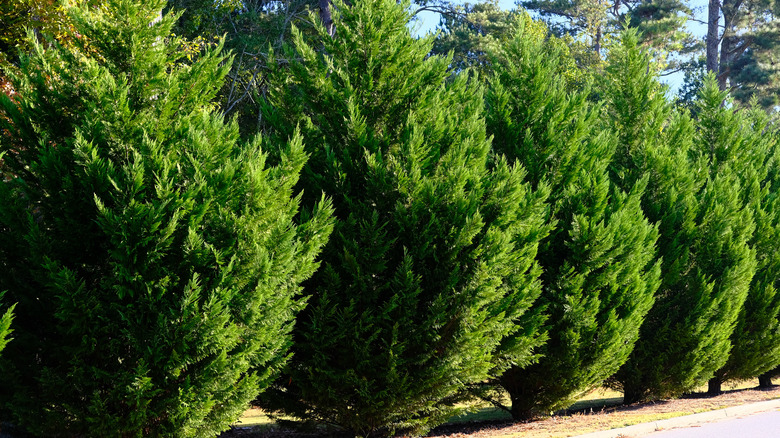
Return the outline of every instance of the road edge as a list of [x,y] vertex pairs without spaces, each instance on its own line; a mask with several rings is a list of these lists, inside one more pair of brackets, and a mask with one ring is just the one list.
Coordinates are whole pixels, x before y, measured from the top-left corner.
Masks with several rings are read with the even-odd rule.
[[662,420],[655,421],[619,428],[573,436],[572,438],[631,438],[644,436],[657,431],[695,426],[700,424],[733,418],[780,409],[780,399],[769,400],[741,405]]

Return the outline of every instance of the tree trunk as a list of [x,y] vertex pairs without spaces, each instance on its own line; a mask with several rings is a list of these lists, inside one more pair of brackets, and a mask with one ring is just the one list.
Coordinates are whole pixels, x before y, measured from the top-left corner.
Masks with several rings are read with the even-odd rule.
[[772,380],[771,379],[771,375],[768,373],[764,373],[766,374],[763,374],[758,377],[759,381],[759,387],[762,388],[769,388],[773,386]]
[[602,34],[602,31],[601,26],[598,26],[595,38],[594,50],[596,54],[600,56]]
[[709,0],[708,29],[706,40],[706,66],[708,72],[718,72],[718,57],[719,35],[718,27],[720,12],[720,0]]
[[722,390],[721,387],[722,383],[721,379],[717,377],[712,377],[708,382],[708,395],[713,396],[722,394]]
[[718,84],[721,90],[725,90],[731,73],[732,66],[735,60],[741,53],[737,53],[737,49],[741,38],[738,34],[738,30],[735,26],[739,19],[738,17],[746,12],[740,10],[744,0],[722,0],[721,7],[721,11],[724,18],[723,33],[721,40],[719,66],[717,73]]
[[647,396],[646,392],[643,388],[627,386],[624,385],[624,391],[623,404],[628,405],[640,402],[646,401]]
[[725,90],[726,88],[728,79],[730,75],[732,62],[734,58],[733,53],[733,49],[737,42],[737,37],[730,32],[730,23],[726,23],[727,25],[725,29],[721,44],[720,59],[719,68],[717,72],[717,77],[720,90]]
[[322,22],[325,27],[328,34],[333,37],[335,32],[334,27],[332,16],[332,4],[330,0],[319,0],[320,17]]

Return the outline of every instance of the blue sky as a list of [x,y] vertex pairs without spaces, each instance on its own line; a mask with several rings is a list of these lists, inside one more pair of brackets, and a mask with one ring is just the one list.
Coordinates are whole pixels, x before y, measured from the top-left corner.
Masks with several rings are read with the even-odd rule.
[[[429,12],[424,12],[418,15],[420,21],[415,24],[418,36],[419,35],[434,31],[439,22],[439,15]],[[689,5],[693,11],[694,18],[702,21],[706,21],[708,0],[689,0]],[[669,84],[673,92],[676,92],[678,88],[682,85],[683,77],[683,73],[676,73],[661,78],[662,82]],[[687,27],[695,36],[703,38],[706,33],[706,24],[695,22],[688,20]],[[515,0],[499,0],[499,6],[504,9],[511,9],[515,7]],[[469,2],[474,4],[474,1]]]

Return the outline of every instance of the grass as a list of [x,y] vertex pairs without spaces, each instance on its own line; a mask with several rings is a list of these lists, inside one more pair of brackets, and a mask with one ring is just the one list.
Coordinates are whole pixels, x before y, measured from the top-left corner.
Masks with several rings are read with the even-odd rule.
[[[675,408],[671,411],[653,413],[654,409],[616,410],[608,409],[622,404],[622,394],[606,388],[599,388],[588,393],[569,408],[545,420],[521,424],[510,424],[511,418],[507,412],[487,404],[478,404],[473,407],[472,411],[450,419],[449,424],[456,424],[486,422],[496,424],[495,429],[485,433],[492,438],[564,438],[596,431],[624,427],[642,423],[657,421],[727,407],[718,402],[708,403],[700,408],[691,406]],[[236,425],[240,427],[256,427],[261,430],[272,427],[276,424],[260,409],[254,408],[247,411]],[[755,387],[756,381],[748,381],[727,383],[722,387],[725,391]],[[696,392],[706,392],[707,388],[702,386]],[[656,406],[663,406],[666,402],[661,402]]]
[[236,424],[236,426],[241,427],[260,427],[267,426],[269,427],[275,424],[274,420],[269,417],[264,411],[258,408],[251,408],[245,412]]

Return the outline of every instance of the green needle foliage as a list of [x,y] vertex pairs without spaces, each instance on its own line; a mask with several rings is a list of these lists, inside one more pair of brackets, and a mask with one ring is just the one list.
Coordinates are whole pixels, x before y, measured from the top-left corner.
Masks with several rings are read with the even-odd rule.
[[626,361],[638,336],[640,325],[653,302],[653,295],[659,284],[660,266],[655,260],[655,244],[659,233],[645,218],[640,203],[646,181],[639,181],[625,193],[611,184],[607,170],[615,148],[615,135],[600,128],[601,107],[589,103],[590,88],[570,93],[560,65],[566,61],[564,51],[552,50],[545,40],[524,34],[531,18],[526,17],[518,22],[514,37],[496,54],[488,97],[488,132],[494,135],[494,149],[527,167],[529,179],[535,185],[548,184],[551,188],[549,221],[557,224],[541,244],[538,258],[543,269],[543,292],[535,306],[549,314],[546,326],[550,341],[538,350],[541,360],[528,367],[514,366],[501,377],[500,383],[510,395],[512,417],[522,419],[546,414],[569,405],[585,392],[599,385]]
[[629,186],[643,175],[649,175],[648,188],[641,201],[648,218],[659,225],[659,255],[662,260],[662,277],[655,303],[644,321],[636,347],[628,361],[615,376],[613,383],[623,390],[625,403],[676,396],[703,384],[726,362],[731,345],[729,340],[756,268],[754,252],[749,245],[754,229],[753,216],[745,201],[742,173],[746,171],[738,161],[716,159],[712,152],[716,147],[701,129],[698,136],[688,115],[674,112],[651,68],[649,56],[639,49],[635,31],[626,31],[611,57],[607,79],[603,87],[609,104],[610,122],[620,137],[616,158],[611,170],[613,180],[623,187]]
[[320,205],[297,224],[292,220],[300,211],[293,189],[306,158],[299,136],[286,145],[282,165],[267,168],[259,139],[246,144],[239,143],[236,123],[225,123],[210,104],[231,62],[216,49],[190,65],[182,64],[178,41],[168,39],[175,17],[158,15],[164,1],[110,0],[96,8],[70,9],[77,33],[74,48],[34,46],[33,54],[21,58],[19,70],[9,75],[16,91],[15,100],[0,95],[0,145],[4,153],[0,202],[0,286],[15,303],[14,341],[7,346],[0,362],[0,411],[5,419],[41,436],[213,436],[228,427],[274,376],[288,356],[293,319],[302,302],[296,297],[300,283],[316,269],[315,259],[332,227],[328,205]]
[[726,363],[710,381],[710,392],[719,393],[721,383],[727,380],[754,378],[780,365],[780,293],[776,290],[780,268],[780,205],[777,198],[778,188],[778,153],[777,134],[770,125],[769,116],[753,102],[752,108],[737,108],[729,98],[727,92],[719,90],[717,81],[709,75],[705,80],[697,104],[697,111],[700,129],[698,136],[700,147],[710,154],[715,172],[721,164],[730,163],[737,169],[743,188],[743,201],[752,211],[757,225],[749,245],[756,251],[757,269],[731,339],[733,346]]
[[[8,342],[12,340],[9,336],[13,331],[11,328],[11,324],[13,319],[13,310],[15,306],[11,306],[3,315],[0,319],[0,351],[2,351],[8,343]],[[0,293],[0,298],[1,300],[4,294]]]
[[323,267],[305,286],[310,306],[300,315],[295,331],[294,356],[284,377],[264,405],[293,416],[334,424],[364,437],[402,432],[419,433],[449,417],[459,392],[513,362],[523,364],[533,360],[532,348],[541,342],[539,312],[527,312],[540,290],[535,248],[548,229],[544,221],[546,189],[535,191],[523,182],[524,170],[501,159],[489,162],[490,143],[485,133],[482,90],[467,74],[457,75],[449,83],[448,58],[428,55],[433,38],[414,39],[407,28],[409,4],[386,0],[369,0],[349,6],[337,2],[334,39],[318,26],[321,50],[316,53],[296,30],[294,51],[288,51],[289,69],[275,73],[265,117],[270,129],[285,139],[299,124],[311,155],[300,183],[311,198],[323,191],[333,198],[338,223],[323,255]]

